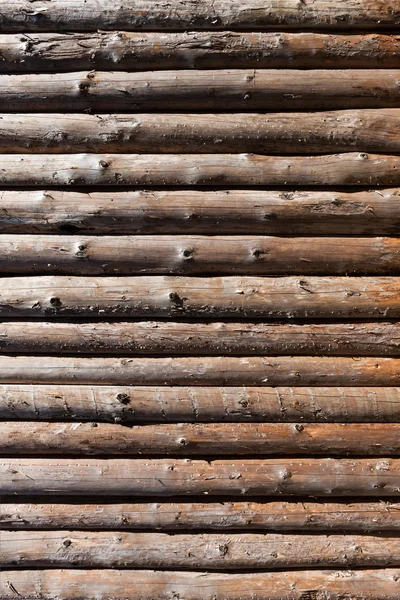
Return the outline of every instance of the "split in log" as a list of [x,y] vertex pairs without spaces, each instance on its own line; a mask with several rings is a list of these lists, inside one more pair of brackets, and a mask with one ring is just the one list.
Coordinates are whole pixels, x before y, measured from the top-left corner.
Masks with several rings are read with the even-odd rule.
[[400,275],[400,242],[399,238],[379,237],[357,238],[337,237],[299,237],[287,238],[259,236],[118,236],[83,237],[58,235],[11,235],[3,234],[0,238],[0,274],[108,275],[180,274],[185,275],[218,275],[231,274],[266,275]]
[[400,360],[395,358],[282,356],[278,357],[259,356],[253,357],[209,357],[157,358],[84,358],[29,356],[0,356],[0,383],[111,385],[176,386],[198,385],[203,386],[345,386],[398,386],[400,381]]
[[44,533],[39,531],[7,531],[2,531],[2,543],[0,551],[0,567],[4,569],[16,565],[20,568],[67,568],[73,565],[78,568],[199,569],[225,570],[244,569],[249,570],[279,568],[322,568],[393,567],[400,566],[400,542],[398,537],[384,537],[353,535],[290,535],[270,533],[266,534],[183,534],[111,532],[49,531]]
[[131,356],[208,356],[221,355],[243,356],[272,355],[379,356],[400,357],[400,323],[377,322],[335,323],[326,324],[254,323],[211,322],[211,323],[160,321],[109,323],[69,323],[29,322],[0,322],[0,352],[9,354],[104,355]]
[[0,114],[0,153],[77,153],[82,152],[105,153],[152,153],[156,147],[159,153],[200,153],[205,154],[246,152],[260,154],[324,154],[353,151],[395,154],[400,152],[400,109],[365,110],[320,112],[314,113],[231,114],[228,120],[224,114],[167,114],[109,115],[37,114],[33,120],[30,114]]
[[254,318],[293,319],[363,319],[378,318],[383,320],[400,318],[400,277],[394,277],[237,277],[181,277],[177,276],[105,277],[36,276],[0,278],[0,318],[37,319],[98,319],[175,318],[215,319],[219,318],[250,319]]
[[55,108],[60,112],[80,112],[86,110],[108,113],[123,112],[139,112],[226,111],[259,112],[271,111],[324,110],[374,108],[400,108],[400,71],[395,69],[299,70],[259,69],[222,69],[218,70],[182,70],[129,72],[87,71],[47,74],[28,74],[0,75],[0,99],[2,111],[17,113],[26,112],[53,113]]
[[57,190],[1,191],[0,225],[2,233],[48,233],[114,234],[214,234],[341,235],[400,235],[400,189],[383,190],[344,193],[336,191],[283,191],[279,192],[254,190],[204,191],[188,190],[162,191],[98,192],[83,193]]
[[348,0],[344,3],[333,3],[329,0],[314,0],[312,4],[294,4],[291,0],[269,1],[260,8],[260,3],[255,0],[218,0],[195,3],[189,0],[168,2],[164,0],[156,4],[150,0],[127,1],[117,4],[112,0],[102,0],[100,5],[97,0],[87,0],[83,4],[78,0],[58,0],[33,6],[30,0],[2,0],[0,20],[0,27],[3,32],[39,31],[89,31],[121,29],[134,30],[221,30],[225,29],[240,30],[284,30],[288,29],[367,30],[374,31],[400,27],[400,9],[397,0],[383,0],[378,3],[374,0]]
[[400,185],[400,156],[396,156],[349,152],[350,153],[312,156],[267,156],[248,154],[102,154],[60,154],[52,155],[0,154],[2,167],[0,174],[0,186],[123,186],[269,186],[354,186],[369,185],[377,186]]
[[5,458],[0,460],[0,492],[5,496],[12,496],[14,502],[17,496],[44,495],[47,501],[51,495],[101,497],[107,496],[148,497],[194,496],[243,497],[297,496],[302,495],[316,497],[351,497],[392,498],[400,496],[400,459],[335,459],[331,458],[271,459],[251,459],[206,461],[186,459],[96,459],[90,458],[70,459]]
[[379,422],[400,423],[400,397],[399,388],[354,388],[248,387],[129,387],[38,385],[0,385],[0,418],[7,420],[64,420],[123,423],[129,425],[145,423],[202,422],[335,422],[362,423]]
[[0,454],[4,456],[100,456],[175,456],[179,457],[276,456],[400,456],[400,424],[321,424],[276,423],[170,424],[144,425],[124,427],[119,424],[101,423],[45,423],[12,421],[0,423]]
[[341,598],[358,598],[364,600],[398,600],[400,591],[400,569],[352,570],[321,570],[247,573],[189,572],[111,570],[107,569],[97,570],[55,570],[19,570],[3,571],[0,586],[0,592],[2,600],[14,600],[19,597],[29,598],[41,596],[47,600],[78,600],[95,597],[100,600],[169,600],[175,596],[189,600],[241,600],[251,598],[259,600],[303,600],[314,597],[323,597],[327,600],[337,600]]
[[267,69],[275,68],[310,69],[342,69],[346,68],[391,69],[400,68],[400,41],[398,35],[370,34],[335,35],[311,33],[260,33],[216,32],[209,31],[203,32],[165,33],[161,32],[135,33],[124,31],[113,32],[100,31],[89,33],[40,33],[0,35],[0,55],[4,58],[0,64],[0,72],[6,73],[51,72],[69,72],[76,70],[132,71],[190,69],[244,69],[248,68]]
[[186,503],[107,504],[3,504],[0,519],[1,530],[48,530],[61,529],[109,531],[195,531],[263,531],[311,533],[309,532],[365,533],[400,532],[400,504],[389,502],[335,503],[329,502],[274,502],[258,503],[250,502]]

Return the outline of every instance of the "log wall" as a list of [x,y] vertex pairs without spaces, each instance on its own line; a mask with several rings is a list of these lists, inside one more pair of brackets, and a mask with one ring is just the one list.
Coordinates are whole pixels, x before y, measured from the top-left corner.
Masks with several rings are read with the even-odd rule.
[[144,0],[2,0],[0,10],[0,450],[1,600],[345,600],[399,600],[400,590],[400,14],[398,0],[272,0],[154,1]]

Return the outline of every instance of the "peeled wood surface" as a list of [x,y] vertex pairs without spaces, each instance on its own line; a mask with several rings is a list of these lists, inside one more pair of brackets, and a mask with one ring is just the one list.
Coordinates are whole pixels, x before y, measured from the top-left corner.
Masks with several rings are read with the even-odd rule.
[[94,192],[83,193],[58,190],[0,191],[0,224],[2,233],[47,233],[120,234],[223,234],[338,235],[342,234],[359,235],[398,235],[400,231],[400,205],[399,188],[354,192],[328,191],[278,191],[251,190],[206,191],[186,190],[162,191]]
[[325,570],[249,573],[220,573],[192,572],[108,570],[19,570],[3,571],[0,592],[4,600],[14,600],[20,596],[39,595],[45,600],[81,600],[83,594],[86,600],[170,600],[174,594],[189,600],[196,600],[200,597],[205,600],[243,600],[251,595],[259,600],[304,600],[318,594],[326,600],[337,600],[348,597],[366,600],[398,600],[400,587],[400,569],[393,569],[329,571]]
[[308,69],[383,68],[391,69],[400,67],[400,44],[398,35],[366,34],[335,35],[312,33],[251,33],[240,33],[231,31],[217,32],[213,31],[174,33],[148,32],[144,34],[124,31],[112,32],[99,31],[90,33],[40,33],[0,35],[0,72],[68,72],[75,69],[84,70],[138,71],[149,70],[239,68],[304,68]]
[[90,568],[205,569],[222,570],[245,569],[330,567],[346,568],[363,567],[394,567],[400,565],[400,541],[398,537],[383,537],[352,535],[319,535],[245,534],[200,534],[196,535],[148,533],[110,532],[49,531],[45,533],[37,531],[3,531],[0,553],[0,566],[7,569],[15,565],[25,568],[39,567]]
[[104,355],[108,354],[134,356],[156,355],[161,356],[198,356],[223,355],[254,356],[262,354],[273,355],[381,356],[400,356],[400,323],[385,322],[312,324],[219,322],[205,323],[192,322],[154,321],[111,323],[59,323],[26,321],[28,322],[0,322],[0,352],[21,354],[94,355]]
[[0,422],[0,454],[10,456],[64,456],[68,454],[76,456],[173,456],[192,457],[285,455],[290,456],[400,456],[400,424],[288,424],[225,423],[221,424],[170,424],[142,425],[130,427],[107,423],[39,423],[15,422]]
[[44,495],[47,499],[53,495],[97,497],[101,496],[160,497],[204,495],[208,497],[215,496],[280,496],[303,495],[318,497],[338,497],[342,496],[392,498],[400,496],[400,459],[302,459],[222,460],[208,461],[184,459],[51,459],[5,459],[0,459],[0,493],[14,497],[37,494]]
[[309,533],[314,532],[392,533],[400,531],[400,504],[391,502],[336,503],[320,502],[268,502],[264,503],[244,502],[195,503],[179,503],[113,504],[13,504],[3,503],[0,518],[1,529],[36,530],[68,529],[79,530],[111,530],[188,531],[264,531]]
[[0,385],[0,419],[10,419],[104,421],[131,424],[139,423],[208,422],[218,421],[233,422],[381,422],[400,423],[400,393],[398,387],[384,388],[293,387],[150,387],[35,385]]
[[327,0],[316,0],[311,4],[294,4],[289,0],[280,0],[278,4],[272,0],[262,6],[255,0],[219,0],[194,3],[190,0],[168,2],[165,0],[155,3],[150,0],[125,1],[117,4],[112,0],[102,0],[100,5],[97,0],[88,0],[83,4],[78,0],[57,0],[48,4],[44,1],[38,2],[33,6],[31,0],[3,0],[1,10],[0,26],[3,32],[10,31],[47,31],[55,29],[59,31],[94,31],[98,29],[161,30],[231,29],[235,30],[290,29],[322,29],[337,30],[360,29],[380,30],[388,27],[394,28],[400,25],[400,10],[396,0],[383,0],[377,4],[375,0],[349,0],[335,4]]
[[319,156],[296,156],[292,157],[243,154],[61,154],[51,155],[1,154],[0,185],[9,186],[93,186],[114,185],[119,186],[138,185],[161,186],[165,185],[210,186],[281,186],[285,185],[320,186],[400,185],[400,156],[395,156],[350,152],[342,154],[331,154]]
[[0,75],[0,99],[2,111],[9,112],[75,112],[89,110],[109,113],[113,112],[186,111],[270,111],[321,110],[354,108],[400,108],[400,70],[380,69],[314,70],[238,69],[220,69],[216,70],[181,70],[130,72],[85,71],[49,74],[44,73]]
[[400,317],[400,277],[282,277],[273,278],[255,277],[211,277],[207,278],[163,276],[119,277],[91,277],[40,276],[36,277],[0,277],[0,318],[38,319],[55,319],[78,318],[100,319],[155,318],[161,317],[210,319],[215,318],[260,318],[353,319],[364,318],[395,319]]
[[400,152],[400,109],[395,109],[356,110],[309,113],[233,114],[227,119],[225,114],[168,114],[108,115],[38,114],[33,120],[30,114],[19,115],[5,114],[0,115],[0,151],[34,154],[39,152],[52,153],[92,152],[96,153],[153,152],[155,148],[161,153],[224,153],[251,152],[263,154],[295,154],[345,152],[350,151],[396,153]]
[[0,273],[21,274],[94,275],[193,274],[197,275],[210,274],[281,275],[366,275],[400,275],[400,240],[396,238],[381,237],[377,238],[316,237],[288,238],[257,236],[140,236],[98,237],[24,235],[0,235]]
[[0,356],[0,383],[9,383],[108,385],[128,385],[157,386],[190,385],[211,386],[215,385],[238,386],[242,385],[257,386],[314,386],[397,386],[400,381],[400,360],[395,358],[335,357],[285,356],[275,357],[261,356],[240,358],[236,357],[205,357],[159,358],[80,358],[29,356]]

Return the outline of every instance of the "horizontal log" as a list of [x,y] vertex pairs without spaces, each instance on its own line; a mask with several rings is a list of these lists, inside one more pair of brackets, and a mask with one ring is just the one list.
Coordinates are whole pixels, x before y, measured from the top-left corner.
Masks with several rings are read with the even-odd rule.
[[400,456],[400,424],[327,424],[257,423],[187,424],[164,424],[123,427],[119,424],[101,423],[44,423],[12,421],[0,423],[0,454],[10,456],[64,456],[68,454],[76,456],[177,456],[188,457],[243,456],[266,456],[273,455],[298,456]]
[[217,70],[181,70],[130,72],[84,71],[64,73],[45,73],[0,75],[0,102],[2,112],[54,112],[55,108],[60,112],[80,112],[86,110],[109,113],[120,112],[131,112],[228,111],[271,111],[322,110],[368,108],[400,108],[400,70],[391,69],[306,70],[248,69],[221,69]]
[[377,356],[400,356],[400,323],[375,322],[369,323],[292,324],[288,323],[248,323],[214,322],[210,323],[161,321],[126,322],[120,323],[61,323],[29,322],[0,322],[0,352],[21,354],[92,355],[149,356],[194,356],[229,355],[241,356],[278,355]]
[[397,386],[400,381],[400,359],[392,358],[283,356],[277,357],[207,357],[157,358],[81,358],[37,356],[0,356],[0,383],[61,384],[166,386],[182,385],[219,386],[264,386]]
[[400,109],[366,109],[310,113],[233,114],[227,119],[225,114],[169,114],[110,115],[38,114],[33,120],[30,114],[0,114],[0,152],[36,154],[40,152],[48,153],[107,152],[115,153],[134,152],[153,152],[155,147],[161,153],[229,153],[246,152],[264,154],[298,154],[344,152],[351,151],[393,153],[400,153]]
[[163,531],[264,531],[309,533],[314,532],[392,533],[400,531],[400,504],[391,502],[336,503],[328,502],[267,502],[179,503],[113,504],[11,504],[3,503],[0,524],[3,530],[52,530],[57,529],[138,531],[136,530]]
[[260,600],[303,600],[312,594],[325,595],[326,600],[336,600],[341,597],[354,597],[367,600],[398,600],[400,569],[352,570],[335,571],[321,570],[249,573],[193,572],[107,570],[64,570],[3,570],[0,591],[3,600],[14,600],[18,595],[26,597],[40,594],[47,599],[58,600],[81,600],[82,596],[88,599],[95,591],[97,600],[118,600],[122,598],[129,600],[169,600],[175,594],[186,600],[196,600],[200,597],[205,600],[241,600],[252,596]]
[[38,531],[6,531],[2,531],[2,543],[0,551],[0,566],[7,569],[17,564],[19,568],[67,568],[72,565],[79,568],[196,569],[230,570],[239,569],[334,567],[340,568],[369,567],[395,567],[400,565],[400,543],[398,537],[382,537],[354,535],[323,535],[247,534],[204,534],[192,535],[178,534],[118,532],[118,536],[113,532],[49,531],[45,533]]
[[51,156],[51,161],[47,155],[1,154],[0,185],[16,187],[21,186],[155,186],[290,186],[321,186],[400,185],[400,156],[348,152],[350,153],[292,157],[243,154],[59,154]]
[[359,497],[392,498],[400,496],[400,459],[335,459],[331,458],[271,459],[251,459],[206,461],[186,459],[99,459],[89,458],[72,459],[2,458],[0,462],[0,493],[13,496],[13,502],[17,496],[45,495],[47,501],[51,495],[96,497],[101,496],[157,497],[186,496],[220,496],[261,497],[303,495],[315,497]]
[[289,238],[258,236],[145,236],[93,237],[54,235],[5,235],[0,236],[0,273],[6,274],[107,275],[179,274],[198,275],[228,274],[269,275],[400,275],[400,242],[399,238],[379,237],[357,238],[337,237],[297,237]]
[[372,34],[361,34],[335,35],[312,33],[289,33],[281,32],[247,33],[206,31],[202,32],[187,31],[180,33],[149,32],[145,34],[125,31],[112,32],[98,31],[89,33],[40,33],[0,35],[0,55],[4,58],[0,63],[0,72],[6,73],[49,72],[69,72],[76,69],[83,70],[140,71],[149,70],[251,68],[265,69],[278,68],[332,69],[353,68],[400,69],[400,41],[398,35]]
[[220,422],[367,422],[400,422],[400,399],[399,388],[376,388],[294,387],[196,387],[150,387],[31,385],[0,385],[0,419],[41,420],[69,420],[126,423]]
[[229,0],[220,0],[203,2],[199,4],[186,0],[182,3],[175,0],[171,2],[163,1],[156,4],[150,0],[127,1],[117,5],[111,0],[103,0],[100,6],[96,0],[87,0],[82,7],[80,0],[57,0],[49,5],[45,3],[33,7],[30,0],[3,0],[0,27],[3,32],[10,31],[94,31],[99,29],[156,30],[186,30],[231,29],[235,30],[292,29],[323,29],[334,30],[363,29],[377,30],[389,28],[397,28],[400,24],[400,10],[396,0],[385,0],[378,5],[372,0],[347,0],[336,5],[327,0],[316,0],[310,5],[295,5],[289,0],[281,0],[278,5],[270,1],[261,8],[257,0]]
[[345,193],[336,191],[283,191],[279,192],[259,190],[198,191],[194,190],[159,191],[101,192],[82,193],[73,191],[42,190],[1,192],[0,223],[2,233],[44,233],[119,234],[217,234],[339,235],[398,235],[400,231],[400,189],[393,189]]
[[0,277],[0,318],[37,319],[74,319],[78,318],[105,319],[156,318],[160,317],[213,319],[218,318],[250,319],[255,318],[358,319],[363,318],[400,319],[400,277],[279,277],[275,278],[255,277],[212,277],[206,278],[162,276],[120,277],[95,277],[37,276],[38,277]]

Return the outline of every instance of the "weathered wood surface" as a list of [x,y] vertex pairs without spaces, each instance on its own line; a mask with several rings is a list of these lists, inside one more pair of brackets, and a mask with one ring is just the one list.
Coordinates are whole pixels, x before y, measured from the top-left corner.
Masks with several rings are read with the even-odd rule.
[[78,0],[57,0],[49,4],[37,1],[33,7],[31,0],[3,0],[1,10],[0,26],[3,31],[95,31],[99,29],[156,30],[186,30],[231,29],[235,30],[292,29],[310,29],[349,30],[358,29],[383,30],[389,27],[398,29],[400,25],[400,10],[396,0],[383,0],[377,4],[375,0],[348,0],[335,4],[327,0],[316,0],[311,4],[294,4],[289,0],[281,0],[278,4],[272,0],[262,6],[255,0],[220,0],[195,3],[189,0],[168,2],[164,0],[155,4],[150,0],[127,1],[117,4],[111,0],[102,0],[100,6],[97,0],[88,0],[83,4]]
[[400,315],[400,277],[282,277],[273,278],[257,277],[181,277],[175,276],[101,277],[38,276],[34,277],[0,277],[0,318],[10,318],[47,320],[52,317],[60,320],[74,318],[105,319],[156,318],[160,317],[209,319],[222,318],[248,319],[255,318],[357,319],[361,318],[398,319]]
[[350,152],[313,156],[268,156],[248,154],[74,154],[41,155],[1,154],[0,185],[9,186],[141,186],[268,186],[342,186],[377,185],[381,186],[400,185],[400,156]]
[[109,113],[115,112],[184,111],[257,111],[320,110],[368,108],[400,108],[400,70],[388,69],[307,70],[247,69],[220,69],[216,70],[181,70],[130,72],[86,71],[48,74],[44,73],[0,75],[0,103],[2,112],[68,112],[79,112],[87,110]]
[[5,600],[15,600],[22,596],[26,598],[41,596],[45,600],[81,600],[82,596],[91,600],[170,600],[174,595],[189,600],[241,600],[252,596],[260,600],[304,600],[318,594],[326,600],[338,600],[345,597],[367,600],[398,600],[400,589],[400,569],[381,569],[372,570],[320,570],[252,573],[192,572],[108,570],[64,570],[3,570],[0,586],[1,597]]
[[292,459],[250,459],[209,461],[185,459],[95,459],[91,458],[69,459],[4,458],[0,460],[0,492],[6,496],[11,495],[14,502],[17,496],[44,495],[47,500],[53,495],[98,497],[102,496],[157,497],[186,496],[222,496],[259,497],[302,495],[317,497],[359,497],[392,498],[400,496],[400,459],[314,459],[310,458]]
[[138,530],[159,531],[264,531],[308,533],[313,532],[392,533],[400,531],[400,504],[396,502],[335,503],[329,502],[275,502],[257,503],[253,502],[185,503],[175,503],[117,504],[2,504],[0,516],[0,524],[3,530],[49,530],[53,529],[134,531]]
[[293,386],[397,386],[400,381],[400,360],[395,358],[282,356],[276,357],[261,356],[247,357],[210,357],[154,358],[88,358],[28,356],[0,356],[0,383],[62,384],[105,385],[178,386],[196,385],[205,386]]
[[230,355],[241,356],[274,355],[376,356],[400,356],[400,323],[385,322],[312,324],[220,322],[204,323],[192,322],[154,321],[112,323],[58,323],[25,321],[27,322],[0,322],[0,352],[20,354],[92,355],[149,356],[193,356]]
[[0,236],[0,273],[6,274],[109,275],[179,274],[195,275],[232,274],[265,275],[400,275],[400,239],[387,237],[350,238],[344,237],[312,237],[222,236],[101,236],[97,237],[40,235],[5,235]]
[[400,109],[366,109],[309,113],[233,114],[227,119],[225,114],[166,114],[110,115],[38,114],[33,120],[30,114],[0,114],[0,152],[36,154],[40,152],[49,153],[68,153],[91,152],[95,153],[154,152],[155,147],[159,153],[223,153],[298,154],[344,152],[351,151],[393,153],[400,153]]
[[398,35],[372,34],[339,34],[268,32],[249,33],[207,31],[203,32],[186,31],[182,33],[149,32],[145,34],[125,31],[110,32],[98,31],[89,33],[37,33],[0,35],[0,72],[6,73],[47,72],[69,72],[75,70],[143,71],[150,70],[251,68],[266,69],[276,68],[335,69],[349,68],[388,69],[400,68],[400,43]]
[[323,422],[381,422],[400,423],[400,393],[397,387],[344,388],[328,387],[233,387],[150,387],[37,385],[0,385],[0,419],[69,420],[124,423],[128,424],[188,422]]
[[284,191],[244,190],[198,191],[194,190],[107,192],[92,191],[85,193],[70,191],[45,190],[19,191],[0,191],[0,224],[2,233],[30,233],[135,234],[223,234],[338,235],[342,234],[353,235],[398,235],[400,231],[400,192],[398,188],[356,192],[328,191]]
[[107,423],[41,423],[12,421],[0,423],[0,455],[7,456],[96,456],[102,457],[117,456],[179,456],[183,457],[250,456],[282,455],[289,456],[400,456],[400,424],[345,424],[251,423],[175,424],[142,425],[129,427]]
[[2,544],[0,550],[0,566],[5,569],[16,565],[20,568],[43,567],[68,568],[72,564],[78,568],[199,569],[229,570],[240,569],[335,567],[339,568],[372,567],[395,567],[400,565],[400,541],[398,537],[384,537],[353,535],[321,535],[250,534],[179,534],[171,535],[160,533],[106,532],[56,531],[39,532],[11,531],[2,531]]

